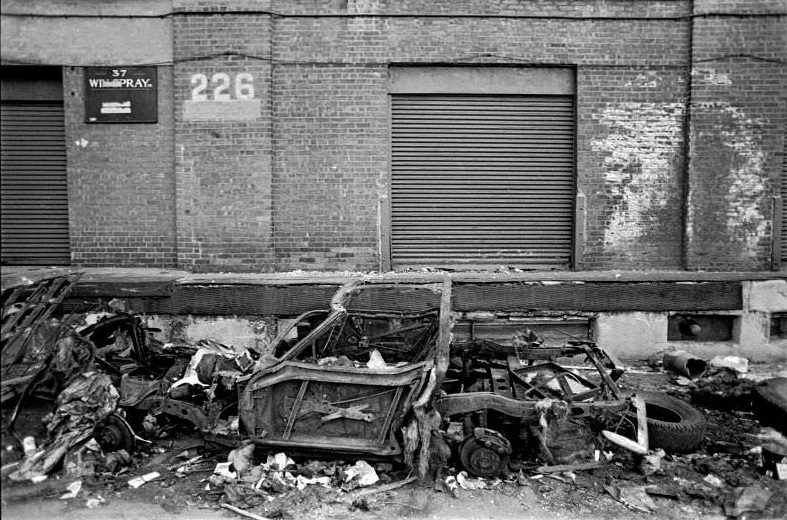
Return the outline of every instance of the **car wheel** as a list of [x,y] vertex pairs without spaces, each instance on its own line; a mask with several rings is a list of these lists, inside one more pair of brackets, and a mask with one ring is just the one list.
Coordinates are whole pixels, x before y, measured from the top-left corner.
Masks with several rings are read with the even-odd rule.
[[[706,423],[705,417],[700,411],[683,400],[659,393],[643,391],[636,394],[645,401],[648,428],[649,448],[661,448],[668,451],[677,452],[691,451],[700,445],[704,438]],[[636,413],[628,412],[629,417],[636,419]]]
[[787,378],[781,377],[767,380],[754,388],[754,398],[753,402],[755,415],[762,424],[776,428],[787,434]]
[[108,416],[96,429],[94,436],[105,451],[110,452],[125,449],[128,453],[133,453],[136,447],[136,436],[132,428],[124,418],[117,414],[113,413]]
[[474,437],[469,437],[463,443],[460,453],[460,460],[464,468],[473,476],[485,478],[497,476],[507,468],[510,456],[507,452],[500,453],[500,449],[495,449],[494,445],[488,446]]

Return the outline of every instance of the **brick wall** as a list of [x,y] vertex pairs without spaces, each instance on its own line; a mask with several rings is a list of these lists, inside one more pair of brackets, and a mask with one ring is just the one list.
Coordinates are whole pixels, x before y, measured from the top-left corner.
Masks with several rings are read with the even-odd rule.
[[578,188],[586,197],[586,237],[584,247],[584,269],[681,269],[682,250],[684,110],[686,84],[683,66],[671,65],[662,67],[619,67],[595,66],[581,67],[578,71],[577,90],[578,119],[577,126],[577,164]]
[[[389,163],[382,153],[388,150],[385,68],[389,63],[418,64],[560,65],[578,67],[578,186],[588,197],[588,238],[585,250],[585,268],[679,268],[681,264],[683,153],[683,109],[688,22],[677,19],[650,22],[640,18],[634,21],[586,19],[582,18],[631,16],[630,3],[616,3],[607,11],[574,11],[564,3],[538,2],[539,11],[528,3],[505,4],[512,17],[394,17],[305,16],[317,10],[305,4],[276,4],[273,9],[300,14],[278,19],[274,30],[275,182],[276,253],[280,268],[376,268],[378,240],[376,200],[387,188]],[[355,2],[342,9],[340,4],[329,3],[335,15],[357,12],[406,14],[421,11],[414,6],[383,2]],[[486,2],[431,3],[432,14],[492,14]],[[680,16],[680,3],[666,2],[651,5],[653,16]],[[537,14],[571,14],[575,20],[531,18]],[[344,200],[348,185],[357,194],[350,205]],[[353,256],[338,260],[331,258],[337,250]],[[298,197],[317,202],[311,206],[297,203]]]
[[[270,16],[253,12],[242,14],[222,14],[223,9],[256,9],[261,2],[219,5],[215,2],[185,2],[175,2],[179,13],[174,17],[175,75],[174,89],[178,258],[179,265],[193,270],[269,271],[273,269],[271,161]],[[206,83],[196,94],[200,100],[195,102],[194,89],[200,87],[200,78]]]
[[[771,267],[772,199],[779,179],[785,130],[786,7],[783,0],[652,0],[580,1],[558,0],[399,0],[175,0],[171,5],[173,67],[160,67],[160,125],[90,127],[81,123],[81,69],[66,73],[72,232],[75,263],[85,265],[177,265],[185,269],[238,271],[376,269],[386,262],[380,255],[387,228],[384,210],[389,189],[390,145],[387,69],[391,65],[553,66],[574,68],[577,80],[576,187],[588,201],[581,245],[585,269],[660,269],[759,270]],[[236,99],[238,77],[255,89],[251,99]],[[222,101],[214,98],[223,77],[229,82]],[[123,176],[110,174],[107,165],[122,165]]]
[[[761,227],[770,217],[760,197],[756,203],[743,201],[752,194],[742,192],[730,205],[745,211],[757,206],[757,263],[700,262],[686,259],[686,247],[699,244],[684,238],[686,217],[706,227],[688,231],[712,237],[719,228],[713,218],[698,217],[704,205],[725,215],[731,206],[720,207],[714,190],[709,197],[696,196],[697,173],[687,180],[684,161],[691,17],[688,2],[486,2],[476,1],[396,2],[377,0],[273,2],[272,69],[273,143],[271,194],[275,269],[374,269],[380,265],[379,250],[387,223],[378,221],[388,186],[388,116],[385,73],[388,64],[549,65],[577,67],[577,187],[587,198],[586,232],[583,253],[585,269],[678,269],[686,265],[695,268],[760,268],[768,262],[769,231]],[[697,36],[709,49],[726,40],[732,48],[740,45],[733,35],[712,34]],[[766,30],[764,46],[780,39]],[[688,182],[694,195],[686,208]],[[725,13],[744,6],[730,2]],[[768,2],[762,8],[771,12],[779,7]],[[698,13],[717,9],[698,4]],[[697,23],[713,19],[705,14]]]
[[787,9],[784,2],[700,1],[695,4],[697,13],[740,13],[741,17],[709,14],[695,18],[693,32],[691,134],[687,267],[694,269],[723,270],[764,270],[770,268],[772,225],[772,197],[778,194],[787,114],[784,97],[787,86],[787,18],[767,15],[779,9],[784,13]]
[[277,64],[274,69],[275,173],[273,181],[276,261],[278,270],[303,269],[369,269],[378,267],[378,238],[377,221],[380,202],[387,191],[389,132],[388,127],[387,75],[385,65],[360,66],[337,64]]
[[176,265],[174,225],[175,199],[172,171],[174,166],[172,100],[168,94],[172,88],[172,67],[159,67],[158,124],[84,124],[84,69],[80,67],[64,67],[63,71],[69,201],[70,238],[73,265],[106,266],[172,267]]
[[[539,0],[533,1],[511,0],[309,0],[273,0],[271,8],[275,12],[286,15],[338,15],[353,14],[431,16],[483,16],[498,17],[502,16],[561,17],[678,17],[688,15],[688,2],[671,0],[654,1],[628,0],[619,0],[612,2],[561,0]],[[773,4],[779,0],[771,0]]]

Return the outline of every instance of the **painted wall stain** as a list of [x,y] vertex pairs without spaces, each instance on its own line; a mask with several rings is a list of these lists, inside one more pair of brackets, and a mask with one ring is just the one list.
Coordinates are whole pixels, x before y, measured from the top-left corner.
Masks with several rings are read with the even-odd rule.
[[681,135],[684,106],[679,103],[654,103],[628,102],[608,106],[598,116],[599,121],[610,130],[604,138],[592,140],[591,149],[605,154],[604,165],[605,193],[612,198],[612,212],[605,229],[604,241],[606,250],[615,252],[624,257],[629,257],[648,226],[655,212],[665,209],[668,201],[667,192],[673,189],[676,174],[673,165],[677,156],[681,153],[682,141]]

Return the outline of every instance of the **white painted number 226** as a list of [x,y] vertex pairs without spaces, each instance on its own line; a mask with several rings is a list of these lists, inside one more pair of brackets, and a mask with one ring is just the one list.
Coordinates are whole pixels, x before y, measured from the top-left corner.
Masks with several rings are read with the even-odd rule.
[[191,99],[194,101],[207,101],[209,98],[208,92],[209,88],[209,83],[212,88],[212,99],[218,101],[228,101],[233,99],[232,93],[234,93],[234,99],[244,100],[247,99],[253,99],[255,94],[252,75],[249,73],[239,73],[235,75],[234,82],[234,92],[231,92],[231,86],[233,83],[229,74],[225,73],[216,73],[212,75],[209,82],[207,75],[200,73],[191,75]]

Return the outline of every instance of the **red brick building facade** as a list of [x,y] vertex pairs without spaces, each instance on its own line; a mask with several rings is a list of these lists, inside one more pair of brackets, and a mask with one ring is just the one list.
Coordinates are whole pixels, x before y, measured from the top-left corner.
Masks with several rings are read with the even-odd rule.
[[[13,264],[67,264],[87,266],[177,267],[197,271],[373,270],[422,266],[595,270],[620,269],[755,271],[778,269],[787,254],[781,198],[787,188],[784,151],[787,116],[787,6],[784,1],[630,0],[464,0],[404,1],[382,0],[224,1],[216,0],[37,2],[2,0],[3,128],[3,262]],[[129,68],[152,65],[157,71],[157,122],[101,124],[86,121],[86,67]],[[54,110],[62,104],[62,154],[53,143],[25,146],[30,110]],[[37,181],[28,178],[41,156],[52,168]],[[48,118],[46,139],[61,139]],[[60,211],[56,224],[45,224],[54,207]]]

